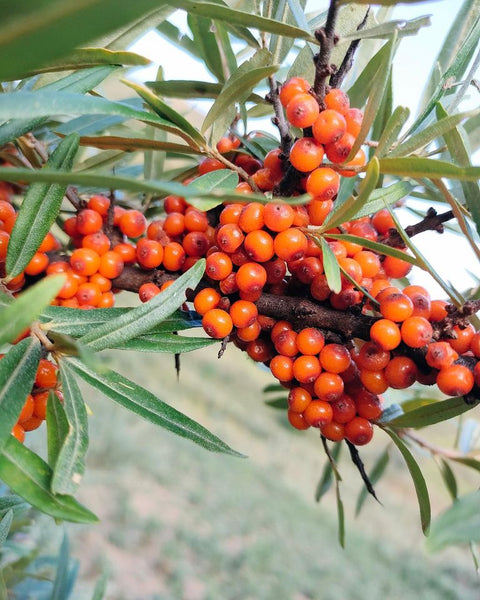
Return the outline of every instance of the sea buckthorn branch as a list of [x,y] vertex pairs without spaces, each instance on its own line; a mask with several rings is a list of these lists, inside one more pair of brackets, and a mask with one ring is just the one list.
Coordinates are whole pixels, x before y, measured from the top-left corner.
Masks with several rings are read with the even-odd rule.
[[[435,231],[442,234],[444,231],[443,223],[444,223],[454,218],[453,210],[451,210],[438,214],[436,210],[431,206],[422,220],[415,224],[410,225],[405,228],[405,232],[409,238],[426,231]],[[382,243],[396,247],[406,247],[399,233],[396,229],[392,228],[387,233]]]
[[411,429],[401,429],[396,431],[400,437],[406,438],[410,440],[420,447],[428,451],[431,455],[453,460],[471,457],[473,458],[477,453],[472,456],[472,454],[467,455],[457,451],[444,448],[433,444],[423,438]]
[[336,71],[336,67],[330,63],[331,52],[338,40],[335,31],[335,26],[338,13],[338,5],[337,0],[331,0],[328,12],[325,26],[315,31],[315,36],[320,44],[320,52],[316,54],[314,58],[315,70],[315,76],[313,88],[319,104],[321,108],[325,108],[324,99],[327,92],[327,78],[332,75]]
[[288,157],[293,140],[288,123],[285,118],[283,108],[279,96],[279,85],[272,75],[268,79],[270,91],[266,96],[266,100],[270,102],[273,106],[275,115],[272,119],[272,123],[278,128],[280,135],[280,146],[282,153],[281,158],[286,164],[288,161]]
[[[329,81],[330,87],[335,88],[340,88],[343,82],[345,77],[352,67],[355,54],[360,43],[360,39],[356,39],[351,42],[342,62],[340,66],[336,72],[332,74]],[[360,24],[358,25],[357,30],[358,31],[362,30],[365,26],[367,22],[370,11],[370,7],[368,7],[364,17]]]

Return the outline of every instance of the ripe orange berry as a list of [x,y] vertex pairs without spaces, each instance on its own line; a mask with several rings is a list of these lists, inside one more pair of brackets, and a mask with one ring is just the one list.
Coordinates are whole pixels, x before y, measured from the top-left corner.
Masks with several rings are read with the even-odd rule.
[[364,343],[357,355],[356,362],[360,369],[373,370],[380,370],[386,367],[390,360],[390,352],[382,348],[373,341]]
[[328,199],[326,200],[320,200],[314,198],[308,203],[307,208],[309,219],[309,224],[314,225],[323,225],[324,222],[329,213],[333,210],[333,201]]
[[137,238],[145,233],[147,225],[145,217],[140,211],[131,209],[133,210],[127,210],[120,216],[119,227],[123,234],[131,238]]
[[206,232],[208,225],[208,221],[207,217],[205,213],[194,208],[188,207],[185,213],[184,219],[185,229],[188,231],[201,231]]
[[345,132],[339,139],[332,143],[325,145],[325,152],[328,159],[332,162],[338,164],[343,163],[347,158],[350,153],[354,144],[355,140],[354,136],[345,131]]
[[346,114],[350,106],[350,102],[347,94],[341,90],[337,88],[333,88],[325,97],[324,101],[327,108],[334,110],[344,115]]
[[[345,271],[355,282],[360,283],[362,276],[362,270],[358,262],[352,258],[347,257],[338,259],[338,263],[341,269]],[[342,280],[345,286],[350,284],[350,280],[342,272]]]
[[288,410],[287,415],[288,420],[291,425],[296,429],[301,430],[307,430],[310,426],[306,421],[302,413],[295,412],[291,410]]
[[295,218],[295,211],[290,205],[276,202],[270,202],[265,205],[263,213],[264,223],[267,228],[274,232],[280,232],[286,230],[292,226]]
[[[186,234],[182,242],[183,247],[186,253],[190,257],[194,257],[198,258],[204,256],[208,249],[210,244],[208,239],[205,233],[201,232],[193,231]],[[184,269],[186,269],[188,264],[186,259],[184,265]]]
[[26,399],[21,411],[18,417],[18,423],[21,425],[22,422],[31,418],[33,414],[35,404],[33,396],[29,394]]
[[346,128],[347,132],[351,134],[355,137],[357,137],[360,131],[363,119],[363,114],[361,110],[357,108],[349,108],[344,114],[345,119],[346,123]]
[[405,261],[395,257],[391,256],[386,256],[383,262],[383,268],[387,276],[392,279],[399,279],[406,276],[412,268],[411,264]]
[[365,388],[369,391],[374,394],[382,394],[387,390],[389,385],[387,380],[385,374],[384,370],[375,371],[365,370],[360,370],[360,379]]
[[363,277],[374,278],[378,273],[380,269],[381,265],[379,257],[376,253],[366,250],[361,250],[354,255],[354,259],[360,266],[362,271]]
[[312,400],[312,396],[307,390],[302,387],[293,387],[289,392],[287,400],[288,404],[290,410],[297,413],[303,413],[303,412]]
[[211,337],[217,339],[224,338],[230,334],[233,328],[233,323],[229,313],[221,309],[214,308],[205,313],[202,320],[202,325],[206,333]]
[[290,151],[289,158],[292,165],[298,170],[302,172],[309,172],[317,168],[322,162],[325,152],[323,146],[313,138],[309,137],[304,137],[297,140],[293,145]]
[[203,175],[210,172],[217,170],[226,169],[225,165],[220,161],[214,158],[206,158],[198,165],[198,171],[199,175]]
[[23,443],[25,439],[25,431],[21,424],[17,423],[13,426],[11,433],[20,443]]
[[44,253],[52,251],[57,249],[60,247],[58,241],[51,232],[48,232],[39,247],[37,251]]
[[141,303],[145,303],[155,296],[160,293],[160,289],[157,285],[152,282],[148,282],[141,285],[138,292]]
[[480,357],[480,332],[477,332],[472,338],[470,344],[470,350],[477,358]]
[[97,252],[88,248],[79,248],[74,250],[70,258],[70,264],[73,270],[80,275],[89,276],[98,271],[100,264],[100,257]]
[[166,270],[171,271],[179,271],[184,263],[186,255],[185,251],[182,245],[177,242],[170,242],[163,247],[164,252],[163,259],[163,265]]
[[102,227],[103,223],[102,216],[96,211],[88,208],[83,210],[79,211],[76,222],[76,229],[79,234],[84,235],[92,234],[98,232]]
[[322,350],[325,344],[324,334],[318,329],[313,327],[309,327],[301,330],[297,336],[296,341],[299,352],[304,355],[316,355]]
[[442,341],[438,342],[433,342],[429,344],[425,358],[428,365],[438,370],[448,368],[458,358],[458,354],[447,341]]
[[78,301],[80,306],[88,305],[91,306],[97,306],[101,299],[102,293],[99,288],[95,283],[86,282],[79,285],[76,293],[76,297]]
[[212,279],[218,281],[225,279],[232,271],[233,266],[230,257],[225,252],[214,252],[207,257],[206,262],[206,267],[205,271],[207,276]]
[[274,284],[278,283],[282,281],[286,274],[287,269],[285,261],[279,258],[274,259],[263,264],[267,274],[267,284]]
[[312,126],[316,121],[319,116],[319,105],[315,98],[307,93],[299,93],[291,99],[286,108],[286,119],[294,126],[302,129]]
[[8,245],[10,237],[9,233],[8,233],[4,231],[0,231],[0,261],[4,261],[6,257],[8,248]]
[[472,389],[474,384],[474,377],[472,371],[463,365],[454,364],[444,369],[440,370],[437,376],[437,386],[443,393],[449,396],[462,396],[469,393]]
[[174,237],[181,235],[185,230],[185,214],[178,212],[170,212],[167,216],[164,222],[163,227],[164,230],[169,236]]
[[239,203],[230,203],[225,206],[220,214],[219,219],[220,225],[231,224],[238,224],[239,217],[243,208],[243,205]]
[[344,163],[343,168],[338,171],[341,176],[346,177],[352,177],[356,176],[357,172],[352,168],[357,167],[362,167],[366,164],[367,160],[366,154],[362,148],[360,148],[352,159],[348,162]]
[[303,78],[299,77],[292,77],[283,84],[280,89],[279,94],[279,98],[281,103],[283,107],[286,107],[292,98],[300,93],[304,93],[309,91],[311,86],[309,82]]
[[374,342],[381,348],[386,351],[394,350],[401,342],[402,340],[401,332],[397,324],[388,319],[379,319],[370,327],[370,339]]
[[418,369],[414,361],[407,357],[403,356],[395,356],[389,363],[385,369],[385,375],[388,382],[389,386],[395,389],[404,389],[410,387],[416,380],[418,372]]
[[309,256],[289,264],[289,268],[298,280],[305,284],[310,284],[317,275],[323,273],[323,263],[321,259],[313,256]]
[[91,249],[101,255],[110,250],[110,240],[107,235],[100,231],[86,235],[82,240],[82,247]]
[[293,366],[294,362],[292,358],[278,354],[271,359],[269,367],[274,377],[280,381],[285,382],[293,380]]
[[273,357],[274,353],[273,349],[271,345],[268,341],[259,338],[247,344],[246,352],[251,359],[257,362],[262,362],[264,363],[268,361]]
[[280,332],[274,336],[272,331],[272,340],[274,344],[275,349],[278,353],[286,356],[293,357],[297,355],[298,351],[298,347],[296,341],[297,333],[291,329],[286,329]]
[[331,441],[338,442],[343,440],[345,436],[344,425],[333,421],[320,427],[320,431],[322,435],[327,439]]
[[52,388],[56,386],[57,382],[57,374],[58,370],[57,366],[50,361],[46,359],[40,359],[36,374],[35,381],[35,385],[40,388]]
[[203,315],[210,310],[217,307],[220,301],[221,295],[213,288],[204,288],[197,293],[194,299],[194,308],[199,314]]
[[362,417],[371,421],[379,418],[382,413],[382,403],[380,397],[365,390],[360,390],[355,398],[355,402],[358,416]]
[[290,228],[277,234],[274,240],[274,250],[276,255],[287,262],[298,260],[304,256],[308,247],[308,242],[307,238],[303,232],[296,228]]
[[431,308],[430,321],[437,322],[443,320],[448,314],[445,308],[448,303],[442,300],[433,300],[431,303]]
[[113,293],[114,292],[108,291],[101,294],[101,297],[97,304],[97,308],[109,308],[115,305],[115,297]]
[[30,431],[34,430],[38,428],[42,425],[44,419],[38,418],[34,416],[34,417],[31,418],[23,422],[22,425],[24,431]]
[[355,445],[364,445],[370,442],[373,436],[373,426],[367,419],[360,417],[354,417],[351,421],[345,424],[345,438]]
[[120,275],[123,271],[124,265],[123,261],[120,255],[115,251],[108,251],[100,257],[100,264],[98,269],[101,275],[109,279],[114,279]]
[[448,341],[452,348],[459,354],[463,354],[469,350],[471,342],[475,334],[475,330],[470,323],[468,326],[462,329],[460,326],[456,325],[452,328],[457,338],[449,339]]
[[424,346],[432,340],[433,330],[429,321],[422,317],[410,317],[402,323],[401,332],[402,339],[404,343],[413,348],[419,348]]
[[320,274],[315,276],[310,285],[310,292],[313,298],[317,300],[322,301],[326,300],[330,295],[331,291],[328,285],[328,282],[324,274]]
[[296,380],[304,384],[313,383],[319,376],[322,370],[320,364],[319,359],[315,356],[301,355],[293,361],[293,373]]
[[310,426],[319,428],[329,423],[333,420],[333,413],[331,405],[329,403],[322,400],[312,400],[303,412],[303,416],[305,420]]
[[216,148],[219,152],[223,154],[229,152],[233,149],[233,143],[231,138],[227,136],[223,136],[216,144]]
[[248,233],[252,231],[262,229],[264,225],[264,205],[256,202],[251,202],[243,207],[242,211],[239,216],[238,225],[244,233]]
[[183,197],[172,195],[168,195],[164,200],[164,209],[167,214],[174,212],[178,212],[183,213],[187,207],[187,203]]
[[340,185],[340,175],[332,169],[328,167],[319,167],[311,172],[306,181],[306,191],[310,194],[317,200],[330,200],[335,197],[338,193]]
[[265,284],[266,283],[267,275],[265,268],[261,265],[254,262],[248,262],[240,266],[236,274],[236,282],[239,290],[249,293],[253,293],[261,291]]
[[237,328],[236,334],[239,339],[244,342],[250,342],[256,340],[260,334],[262,329],[259,321],[255,320],[252,324],[246,327],[241,328]]
[[221,250],[230,254],[235,252],[241,245],[244,239],[244,234],[238,225],[234,223],[226,223],[219,228],[216,234],[216,243]]
[[25,274],[32,276],[38,275],[44,271],[45,271],[49,263],[49,257],[44,253],[40,252],[36,252],[28,264],[25,268]]
[[344,391],[344,381],[338,374],[327,372],[322,372],[317,378],[314,383],[314,391],[316,396],[321,400],[332,402],[338,400],[342,395]]
[[273,258],[274,254],[274,241],[271,235],[266,230],[256,230],[248,233],[245,238],[244,243],[244,248],[247,255],[252,261],[259,262],[266,262]]
[[340,373],[346,370],[350,365],[351,361],[351,357],[347,349],[340,344],[326,344],[320,353],[320,362],[323,369],[331,373]]
[[337,111],[331,109],[327,109],[319,113],[318,117],[312,126],[313,137],[321,144],[332,144],[341,138],[346,131],[346,122],[344,116]]
[[339,398],[335,400],[331,403],[333,415],[333,419],[335,422],[343,424],[348,422],[355,417],[356,413],[356,407],[355,403],[352,398],[348,395],[344,393]]
[[380,302],[380,313],[387,319],[397,322],[402,322],[406,319],[412,316],[414,307],[411,299],[405,294],[398,292],[394,292],[387,295],[382,295]]
[[245,328],[250,326],[256,321],[258,314],[258,310],[255,304],[251,302],[243,300],[238,300],[231,305],[229,310],[234,326],[238,328]]
[[88,208],[95,211],[101,215],[102,217],[106,217],[111,203],[109,198],[103,195],[98,194],[90,197],[88,201]]

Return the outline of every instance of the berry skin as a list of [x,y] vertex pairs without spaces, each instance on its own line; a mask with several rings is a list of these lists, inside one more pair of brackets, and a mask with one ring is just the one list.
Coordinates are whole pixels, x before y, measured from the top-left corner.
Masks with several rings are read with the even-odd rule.
[[344,383],[342,378],[338,374],[327,372],[322,372],[317,378],[314,383],[314,391],[316,396],[321,400],[332,402],[339,399],[342,395],[344,391]]
[[38,275],[46,270],[49,263],[49,259],[46,253],[40,252],[36,252],[25,268],[25,274],[32,276]]
[[294,376],[293,373],[293,366],[294,362],[291,357],[283,356],[278,354],[271,359],[269,367],[272,373],[279,381],[283,382],[287,382],[292,380]]
[[299,352],[304,355],[317,355],[323,348],[325,344],[324,334],[318,329],[313,327],[305,328],[300,331],[297,336],[296,341]]
[[274,254],[274,242],[272,236],[267,231],[261,230],[254,230],[247,234],[244,241],[244,248],[246,253],[251,260],[255,262],[266,262],[273,258]]
[[361,347],[356,360],[357,364],[360,369],[373,370],[380,370],[386,367],[390,360],[390,352],[385,350],[372,341],[366,343]]
[[356,138],[360,132],[361,127],[363,119],[363,114],[361,110],[357,108],[349,108],[344,114],[345,119],[346,123],[346,128],[347,132],[351,134]]
[[242,244],[245,238],[244,234],[240,228],[236,223],[226,223],[218,229],[216,236],[216,243],[221,250],[230,254],[234,253]]
[[219,219],[220,225],[233,224],[238,224],[239,218],[244,205],[237,203],[232,203],[226,205],[223,209],[220,215]]
[[311,86],[309,82],[303,78],[299,77],[292,77],[282,85],[280,89],[279,96],[280,101],[283,107],[287,107],[288,104],[293,97],[299,94],[308,92]]
[[93,283],[86,282],[79,285],[76,293],[76,297],[78,301],[80,306],[97,306],[101,299],[102,293],[97,285]]
[[351,421],[345,424],[345,436],[348,441],[355,445],[364,445],[370,442],[373,436],[373,426],[368,420],[362,417],[354,417]]
[[433,300],[431,303],[431,308],[430,321],[434,322],[438,322],[444,319],[448,314],[445,308],[448,303],[442,300]]
[[276,255],[287,262],[298,260],[304,256],[308,247],[308,242],[307,238],[303,232],[296,228],[290,228],[277,234],[274,240],[274,250]]
[[346,394],[342,394],[342,396],[336,400],[331,403],[333,414],[333,420],[338,423],[344,424],[348,422],[355,417],[356,413],[356,407],[355,403],[351,397]]
[[248,343],[246,350],[249,357],[253,360],[257,362],[261,362],[265,363],[273,358],[274,352],[272,347],[270,343],[265,340],[261,339],[257,339],[253,341]]
[[253,202],[244,206],[244,207],[239,217],[238,224],[242,231],[246,233],[253,231],[262,229],[264,225],[264,207],[261,203]]
[[194,308],[199,314],[203,316],[210,310],[217,307],[220,301],[221,297],[219,293],[213,288],[204,288],[197,293],[194,300]]
[[382,403],[380,397],[374,394],[369,393],[368,391],[362,390],[357,395],[355,398],[355,402],[358,416],[362,417],[370,421],[378,419],[382,413]]
[[397,324],[388,319],[380,319],[374,323],[370,329],[370,339],[374,342],[381,348],[386,351],[390,351],[396,348],[401,343],[402,339],[401,332]]
[[279,333],[274,336],[272,331],[272,340],[274,344],[275,349],[278,353],[286,356],[293,357],[297,355],[298,351],[298,347],[296,341],[297,333],[290,329],[285,329]]
[[99,213],[94,210],[88,208],[83,210],[78,213],[76,221],[76,227],[77,233],[83,235],[87,235],[92,234],[98,232],[102,228],[103,222],[102,217]]
[[304,384],[312,383],[319,377],[321,370],[320,362],[316,356],[308,356],[300,355],[293,363],[293,374],[296,380]]
[[463,354],[470,349],[471,342],[475,334],[475,331],[472,325],[469,324],[468,326],[462,329],[457,325],[453,326],[453,331],[456,335],[456,338],[448,340],[452,348],[459,354]]
[[318,117],[312,126],[313,136],[319,144],[332,144],[341,138],[346,131],[346,121],[342,114],[333,109],[326,109],[320,113]]
[[99,270],[100,264],[100,256],[93,250],[86,248],[77,248],[72,254],[70,258],[70,265],[75,272],[81,275],[88,276],[92,275]]
[[320,400],[312,400],[303,413],[303,416],[305,420],[310,426],[319,428],[329,423],[333,420],[333,411],[331,405],[327,402]]
[[141,285],[138,292],[141,303],[145,303],[155,296],[160,293],[160,288],[155,284],[151,282],[148,282]]
[[383,262],[383,267],[387,276],[392,279],[399,279],[406,276],[410,271],[413,266],[409,263],[398,258],[390,256],[386,256]]
[[23,443],[25,439],[25,430],[22,426],[21,424],[17,423],[13,426],[11,433],[20,443]]
[[289,392],[287,400],[289,408],[292,412],[302,413],[310,403],[312,401],[312,397],[310,393],[302,387],[294,387]]
[[167,216],[164,222],[163,227],[164,230],[169,236],[174,237],[181,235],[185,230],[185,217],[183,213],[177,212],[170,212]]
[[170,242],[163,247],[163,265],[166,270],[171,271],[179,271],[184,263],[186,256],[185,250],[181,244],[177,242]]
[[461,396],[467,394],[472,390],[474,383],[474,375],[467,367],[456,364],[451,365],[451,366],[441,370],[437,376],[437,386],[442,392],[449,396]]
[[261,292],[267,280],[267,273],[263,266],[254,262],[247,262],[239,267],[238,271],[236,273],[236,282],[239,289],[240,290],[247,293],[252,293]]
[[139,210],[127,210],[120,216],[119,227],[123,234],[131,238],[136,238],[144,234],[147,226],[145,217]]
[[191,207],[186,210],[184,218],[185,229],[188,231],[201,231],[205,232],[208,227],[208,221],[207,217],[205,213]]
[[229,310],[234,326],[238,328],[245,328],[250,326],[256,321],[258,314],[258,310],[255,304],[251,302],[243,300],[238,300],[231,305]]
[[306,191],[310,194],[317,200],[330,200],[335,197],[338,193],[340,185],[340,175],[332,169],[328,167],[319,167],[311,172],[306,181]]
[[343,346],[339,344],[328,344],[320,351],[320,362],[323,369],[331,373],[340,373],[346,370],[350,365],[351,361],[351,357],[347,349]]
[[439,370],[444,369],[452,365],[454,361],[458,358],[458,354],[447,341],[440,341],[438,342],[433,342],[429,344],[425,358],[428,365],[431,367]]
[[316,121],[319,116],[319,106],[316,100],[310,94],[304,93],[300,93],[293,97],[288,104],[286,108],[286,119],[294,126],[302,129],[312,126]]
[[[205,233],[201,232],[193,231],[186,234],[183,240],[182,244],[185,251],[188,256],[191,257],[199,258],[205,255],[208,249],[210,244],[208,239]],[[184,267],[188,263],[184,262]]]
[[303,414],[289,410],[288,409],[287,416],[288,420],[291,425],[296,429],[301,430],[307,430],[310,426],[304,418]]
[[225,165],[220,161],[214,158],[206,158],[198,165],[198,171],[199,175],[203,175],[210,172],[217,170],[226,169]]
[[418,372],[417,366],[410,358],[403,356],[397,356],[391,360],[385,369],[385,376],[389,384],[389,386],[395,389],[405,389],[411,386],[416,380]]
[[345,177],[352,177],[356,176],[357,172],[351,168],[356,167],[362,167],[367,163],[367,158],[364,150],[360,148],[352,159],[344,164],[342,169],[339,170],[339,174]]
[[57,375],[58,369],[55,364],[50,361],[46,359],[40,359],[36,374],[35,381],[35,385],[40,388],[52,388],[56,386],[57,382]]
[[238,339],[244,342],[250,342],[256,340],[259,336],[262,330],[259,320],[255,320],[250,326],[242,328],[237,328],[236,334]]
[[290,151],[289,158],[292,165],[298,170],[302,172],[309,172],[317,168],[322,163],[325,152],[323,146],[313,138],[304,137],[297,140],[293,145]]
[[206,275],[213,280],[218,281],[225,279],[232,271],[233,266],[230,257],[225,252],[214,252],[207,257],[206,262]]
[[136,248],[134,245],[127,243],[121,243],[116,245],[113,249],[117,254],[119,254],[125,264],[130,263],[134,263],[136,260]]
[[295,211],[289,204],[271,202],[265,205],[263,213],[264,223],[267,228],[274,232],[280,232],[289,229],[293,224],[295,217]]
[[216,339],[220,339],[224,338],[230,334],[233,328],[233,323],[229,313],[221,309],[214,308],[206,312],[202,320],[202,325],[207,334],[211,337]]
[[82,239],[82,247],[91,249],[101,255],[110,250],[110,241],[108,237],[102,231],[98,231],[87,235]]
[[338,442],[343,440],[345,436],[344,425],[333,421],[320,427],[320,431],[323,436],[327,439],[331,441]]
[[24,421],[32,417],[34,409],[35,404],[33,396],[29,394],[26,399],[21,411],[18,417],[18,423],[20,424]]
[[360,379],[365,388],[369,391],[374,394],[382,394],[388,389],[389,385],[385,375],[384,370],[374,371],[364,370],[360,370]]
[[402,339],[405,344],[413,348],[419,348],[424,346],[431,341],[433,333],[432,327],[428,320],[422,317],[410,317],[402,323],[401,332]]
[[325,145],[325,152],[328,159],[333,163],[339,164],[344,163],[350,153],[354,144],[355,140],[354,136],[347,132],[345,132],[338,140],[333,143]]
[[97,212],[103,217],[107,216],[110,205],[110,199],[105,196],[98,194],[99,195],[94,195],[89,199],[88,204],[88,208]]
[[120,275],[123,271],[124,265],[123,261],[121,257],[117,252],[113,251],[108,251],[100,257],[100,264],[98,270],[103,277],[110,279],[114,279]]
[[336,111],[343,115],[345,115],[349,109],[350,105],[349,99],[346,93],[339,89],[333,87],[325,97],[324,101],[327,109],[331,109]]
[[323,225],[324,222],[329,213],[333,210],[333,201],[328,199],[326,200],[317,199],[313,198],[308,204],[307,210],[309,219],[309,224],[314,225]]
[[414,308],[412,300],[406,295],[402,293],[393,292],[393,293],[387,295],[383,295],[380,304],[380,311],[384,318],[397,322],[402,322],[406,319],[412,316]]

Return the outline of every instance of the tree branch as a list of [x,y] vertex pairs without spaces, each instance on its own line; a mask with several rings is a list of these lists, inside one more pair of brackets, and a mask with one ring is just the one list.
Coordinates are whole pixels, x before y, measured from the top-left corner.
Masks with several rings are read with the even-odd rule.
[[330,64],[332,50],[338,40],[335,34],[335,26],[338,13],[338,7],[337,0],[330,0],[330,4],[328,12],[325,26],[319,29],[315,32],[315,36],[320,44],[320,51],[314,56],[315,70],[315,76],[313,88],[321,109],[325,108],[324,99],[327,92],[327,78],[335,72],[335,67]]

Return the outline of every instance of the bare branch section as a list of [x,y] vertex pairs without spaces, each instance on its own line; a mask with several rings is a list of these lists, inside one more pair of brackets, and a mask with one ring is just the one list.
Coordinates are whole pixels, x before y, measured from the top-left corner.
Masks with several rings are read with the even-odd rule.
[[[444,213],[438,214],[434,208],[430,207],[422,220],[415,224],[406,227],[405,231],[408,236],[412,237],[420,233],[427,231],[436,231],[443,234],[444,228],[442,224],[454,218],[453,211],[449,210]],[[385,239],[382,240],[383,243],[395,247],[405,247],[403,240],[396,229],[390,229]]]
[[338,12],[338,4],[337,0],[331,0],[328,12],[325,26],[315,31],[315,36],[320,44],[320,52],[314,56],[315,70],[315,76],[313,88],[321,109],[325,109],[324,100],[327,91],[327,78],[334,74],[336,69],[331,63],[331,53],[338,39],[335,33],[335,28]]

